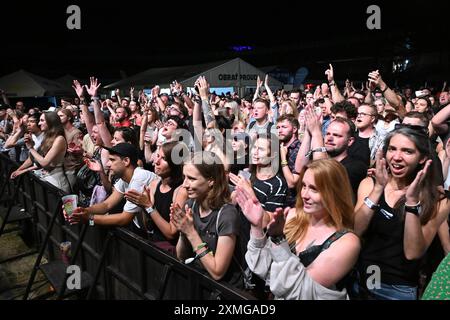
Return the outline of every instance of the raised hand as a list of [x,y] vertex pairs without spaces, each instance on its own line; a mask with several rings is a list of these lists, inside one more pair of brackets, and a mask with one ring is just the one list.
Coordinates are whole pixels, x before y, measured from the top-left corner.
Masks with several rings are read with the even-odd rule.
[[263,83],[259,76],[257,78],[257,87],[256,89],[257,91],[262,87]]
[[31,149],[34,145],[34,140],[33,142],[32,137],[30,133],[26,133],[24,136],[24,138],[25,146],[29,149]]
[[374,174],[375,174],[376,184],[382,188],[384,188],[388,182],[389,177],[386,166],[386,160],[387,159],[383,158],[383,154],[382,150],[378,150],[376,154],[376,166]]
[[275,212],[273,213],[272,218],[268,225],[267,226],[267,232],[269,236],[274,236],[272,237],[284,235],[283,234],[284,228],[286,220],[286,218],[290,209],[289,207],[288,207],[283,210],[282,208],[277,208]]
[[369,73],[368,77],[369,83],[372,85],[370,86],[380,87],[382,80],[381,75],[380,75],[378,70],[377,70]]
[[267,73],[265,76],[264,86],[267,87],[269,87],[269,81],[268,78],[269,80],[269,76]]
[[264,213],[265,212],[261,205],[256,196],[252,195],[244,188],[237,186],[236,191],[236,200],[242,211],[245,216],[252,226],[262,229],[262,225],[263,221]]
[[413,205],[414,205],[419,202],[419,200],[421,189],[421,185],[425,178],[427,174],[429,168],[432,162],[431,158],[425,162],[424,168],[417,173],[416,177],[412,183],[409,186],[406,192],[406,204]]
[[142,192],[137,191],[132,189],[126,192],[125,195],[125,199],[134,203],[144,208],[146,208],[153,207],[153,203],[151,199],[151,191],[150,189],[147,185]]
[[[319,86],[317,86],[313,94],[314,100],[315,101],[319,99],[321,95],[321,87]],[[311,102],[309,102],[310,105],[314,105],[313,104],[312,100]]]
[[85,160],[84,158],[84,162],[88,167],[91,171],[97,172],[101,172],[103,169],[101,162],[97,160],[91,159],[86,158]]
[[175,206],[171,206],[171,220],[175,226],[177,230],[178,230],[186,235],[190,234],[195,230],[193,222],[193,216],[191,208],[189,208],[187,204],[184,211],[176,204]]
[[304,109],[305,111],[305,121],[306,127],[310,133],[319,131],[321,130],[321,125],[319,120],[320,116],[321,115],[317,116],[312,107],[308,106]]
[[164,124],[159,120],[158,120],[155,122],[155,126],[159,129],[163,128]]
[[158,96],[159,96],[160,92],[160,87],[157,85],[153,87],[152,90],[152,97],[155,98]]
[[[101,83],[98,83],[98,79],[94,77],[90,77],[90,87],[88,88],[86,84],[85,86],[87,91],[90,96],[93,97],[97,96],[97,92],[99,87],[101,86]],[[117,92],[117,90],[115,91]],[[115,94],[117,95],[117,93]]]
[[199,93],[202,99],[207,100],[209,95],[209,84],[204,76],[200,76],[198,80],[198,85]]
[[328,68],[325,72],[325,74],[327,77],[328,82],[330,82],[334,81],[334,70],[332,65],[330,63],[329,65],[329,70]]
[[78,97],[81,99],[83,94],[83,87],[79,82],[78,80],[73,80],[73,84],[72,87],[75,91]]
[[173,84],[174,84],[174,90],[177,94],[181,94],[183,92],[183,88],[182,85],[175,80]]

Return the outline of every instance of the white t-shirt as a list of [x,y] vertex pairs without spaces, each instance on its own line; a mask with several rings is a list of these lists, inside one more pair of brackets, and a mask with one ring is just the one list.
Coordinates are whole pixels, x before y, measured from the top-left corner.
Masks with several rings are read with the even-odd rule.
[[[159,177],[154,173],[143,169],[139,167],[137,167],[134,172],[130,183],[125,182],[121,179],[118,180],[114,186],[117,191],[123,194],[129,190],[133,189],[141,192],[144,190],[144,186],[147,186],[153,180]],[[138,206],[130,201],[126,201],[123,211],[133,213],[139,213],[142,209]]]
[[42,131],[39,135],[32,134],[32,139],[34,143],[34,149],[38,150],[41,145],[43,140],[44,140],[45,135]]

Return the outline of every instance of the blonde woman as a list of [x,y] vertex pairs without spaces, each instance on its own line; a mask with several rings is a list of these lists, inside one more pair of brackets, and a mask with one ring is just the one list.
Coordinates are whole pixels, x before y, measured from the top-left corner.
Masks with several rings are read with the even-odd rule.
[[335,160],[328,159],[314,161],[305,168],[300,176],[299,195],[298,193],[296,208],[276,209],[267,226],[268,239],[263,230],[263,222],[268,215],[263,209],[255,197],[244,184],[239,185],[236,199],[244,214],[251,224],[251,235],[246,256],[246,260],[251,270],[261,278],[270,280],[270,289],[276,299],[348,299],[347,292],[342,281],[351,270],[356,262],[360,251],[360,239],[350,231],[353,225],[353,208],[350,183],[344,167]]

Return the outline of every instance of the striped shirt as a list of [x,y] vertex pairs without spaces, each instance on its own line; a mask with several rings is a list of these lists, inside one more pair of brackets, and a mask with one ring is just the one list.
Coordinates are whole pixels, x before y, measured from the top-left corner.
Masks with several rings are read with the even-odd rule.
[[255,179],[253,187],[255,194],[262,206],[266,211],[273,212],[279,207],[284,208],[285,206],[287,191],[287,184],[283,176],[279,174],[267,180],[263,180]]

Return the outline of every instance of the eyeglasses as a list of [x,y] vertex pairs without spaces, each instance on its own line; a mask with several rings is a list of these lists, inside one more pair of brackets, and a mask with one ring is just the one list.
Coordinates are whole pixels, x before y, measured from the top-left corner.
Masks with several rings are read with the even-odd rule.
[[356,116],[376,116],[373,114],[369,114],[361,112],[356,114],[358,115]]
[[407,124],[399,123],[395,125],[394,130],[397,130],[403,128],[408,128],[415,131],[420,134],[426,135],[427,136],[429,135],[429,131],[427,127],[422,126],[418,125],[413,125]]

